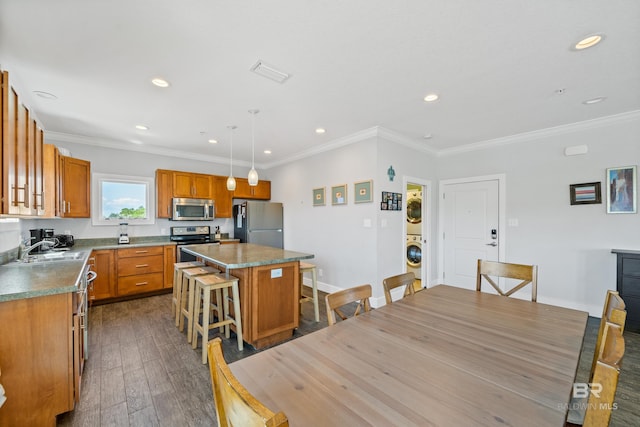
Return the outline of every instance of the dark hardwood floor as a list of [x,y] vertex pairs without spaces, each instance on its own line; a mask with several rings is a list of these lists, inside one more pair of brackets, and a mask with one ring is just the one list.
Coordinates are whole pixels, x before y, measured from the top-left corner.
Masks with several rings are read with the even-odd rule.
[[[58,426],[215,426],[216,422],[208,366],[201,363],[200,345],[196,351],[186,341],[186,334],[178,331],[170,314],[171,294],[93,307],[89,310],[89,356],[82,382],[81,400],[74,411],[58,417]],[[616,399],[619,408],[613,412],[611,426],[640,426],[640,334],[625,332],[626,352]],[[599,319],[589,318],[582,357],[576,381],[587,382]],[[324,294],[321,292],[320,323],[313,321],[313,307],[311,303],[304,303],[300,328],[294,333],[294,338],[327,326]],[[255,353],[255,349],[245,344],[244,351],[238,351],[235,339],[223,340],[223,350],[228,363]]]

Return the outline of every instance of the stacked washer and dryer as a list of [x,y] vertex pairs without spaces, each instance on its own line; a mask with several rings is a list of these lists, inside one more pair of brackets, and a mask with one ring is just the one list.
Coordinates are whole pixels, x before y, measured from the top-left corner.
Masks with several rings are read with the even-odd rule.
[[422,248],[422,191],[408,191],[407,196],[407,221],[406,252],[407,272],[414,272],[416,279],[421,280]]

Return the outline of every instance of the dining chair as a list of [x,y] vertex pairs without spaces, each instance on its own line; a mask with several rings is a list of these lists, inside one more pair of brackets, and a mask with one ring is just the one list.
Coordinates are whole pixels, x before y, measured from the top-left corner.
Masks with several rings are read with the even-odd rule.
[[603,335],[603,344],[598,356],[593,378],[589,384],[588,396],[587,403],[579,405],[585,409],[582,422],[576,423],[568,417],[567,427],[581,426],[586,427],[600,427],[609,425],[612,410],[615,406],[614,400],[620,373],[621,365],[625,350],[625,345],[622,328],[614,323],[606,322]]
[[599,354],[602,350],[604,330],[607,323],[608,322],[618,325],[623,333],[626,320],[626,306],[623,300],[617,291],[608,290],[606,295],[595,348],[590,374],[590,382],[593,377]]
[[353,316],[360,314],[360,309],[364,312],[370,311],[371,308],[369,299],[372,295],[372,288],[370,284],[366,284],[331,293],[325,296],[325,300],[327,313],[328,325],[331,326],[336,323],[336,313],[343,321],[348,318],[340,308],[351,303],[357,303]]
[[219,427],[231,427],[235,426],[252,427],[289,427],[287,416],[282,412],[274,413],[258,400],[238,381],[229,368],[224,358],[221,344],[222,340],[218,337],[208,343],[208,357],[214,401],[216,408],[216,415]]
[[[536,303],[537,297],[537,265],[528,265],[498,262],[478,259],[477,270],[476,290],[481,292],[481,286],[483,279],[487,282],[502,296],[509,296],[521,289],[529,284],[532,286],[531,293],[531,300]],[[496,276],[504,278],[521,280],[521,282],[504,292],[490,276]]]
[[415,294],[414,281],[415,283],[415,275],[412,271],[398,275],[388,277],[383,280],[383,284],[386,304],[392,303],[392,299],[391,290],[400,287],[405,286],[403,297]]

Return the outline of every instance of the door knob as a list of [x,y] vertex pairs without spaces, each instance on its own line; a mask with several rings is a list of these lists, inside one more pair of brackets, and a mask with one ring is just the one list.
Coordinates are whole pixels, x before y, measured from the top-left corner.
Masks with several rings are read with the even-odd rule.
[[485,245],[489,246],[493,246],[493,247],[497,246],[497,242],[492,242]]

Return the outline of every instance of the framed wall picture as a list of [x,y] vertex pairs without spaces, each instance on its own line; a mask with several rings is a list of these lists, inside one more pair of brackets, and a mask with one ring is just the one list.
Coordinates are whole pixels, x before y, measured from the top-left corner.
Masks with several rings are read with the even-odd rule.
[[601,182],[591,182],[593,183],[574,184],[570,185],[570,205],[594,204],[598,204],[602,203],[601,198]]
[[331,190],[332,205],[340,205],[347,204],[347,184],[342,184],[344,185],[333,186]]
[[637,184],[637,170],[636,166],[624,166],[626,167],[607,168],[606,173],[607,209],[607,213],[637,213],[637,193],[636,188]]
[[320,187],[322,188],[317,188],[313,189],[313,206],[324,206],[325,204],[325,187]]
[[361,203],[372,202],[372,180],[367,181],[359,182],[354,183],[354,203]]

